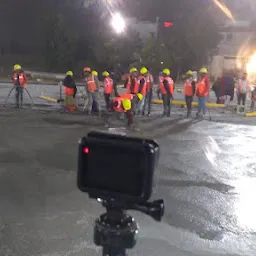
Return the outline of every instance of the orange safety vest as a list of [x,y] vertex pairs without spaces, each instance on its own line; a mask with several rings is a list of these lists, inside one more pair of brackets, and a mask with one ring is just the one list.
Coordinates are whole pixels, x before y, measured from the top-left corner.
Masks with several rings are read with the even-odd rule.
[[208,96],[209,93],[208,90],[206,83],[206,78],[204,77],[205,78],[201,78],[196,85],[196,96],[199,97],[204,97]]
[[73,97],[74,93],[74,88],[72,88],[66,87],[64,84],[64,92],[66,96],[71,96],[72,95]]
[[[142,75],[139,76],[139,81],[143,79],[144,79],[144,83],[142,87],[141,93],[144,97],[146,95],[147,89],[147,82],[146,78]],[[140,85],[139,86],[140,88]]]
[[193,87],[192,85],[193,79],[190,79],[186,80],[186,81],[184,85],[184,92],[185,96],[193,96]]
[[[241,93],[242,92],[243,80],[241,79],[239,79],[238,89],[238,93]],[[248,92],[249,88],[249,83],[247,79],[246,81],[246,92]]]
[[14,85],[18,85],[17,82],[18,84],[18,80],[19,81],[19,85],[22,86],[24,89],[26,86],[27,79],[25,73],[23,72],[19,73],[15,72],[14,71],[13,76]]
[[120,97],[124,99],[127,99],[132,100],[134,98],[134,94],[129,94],[125,93],[127,94],[121,94]]
[[112,94],[113,92],[113,81],[110,77],[106,77],[104,80],[104,93],[107,94]]
[[115,97],[117,98],[114,98],[112,102],[113,104],[113,110],[117,112],[126,112],[126,109],[125,111],[122,105],[122,102],[124,98],[119,97]]
[[97,86],[94,78],[94,75],[90,75],[87,79],[86,77],[85,80],[87,83],[87,88],[89,92],[93,92],[97,90]]
[[171,94],[173,95],[174,93],[174,83],[171,77],[168,76],[164,78],[163,76],[163,78],[161,82],[160,81],[160,85],[159,87],[162,94],[165,95],[167,94],[167,92],[164,86],[164,80],[167,80],[168,82],[169,89]]
[[131,87],[132,81],[131,76],[128,76],[128,80],[127,84],[126,89],[127,94],[134,93],[132,94],[137,94],[139,90],[139,82],[137,78],[135,77],[134,76],[135,84],[132,92],[131,89],[132,89]]
[[146,77],[147,89],[147,91],[150,91],[152,89],[153,83],[152,85],[153,78],[152,74],[148,74]]

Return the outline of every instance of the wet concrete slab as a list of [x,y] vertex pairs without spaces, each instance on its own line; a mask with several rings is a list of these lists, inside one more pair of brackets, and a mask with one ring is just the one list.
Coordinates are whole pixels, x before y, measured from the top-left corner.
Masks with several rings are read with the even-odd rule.
[[[164,198],[166,203],[166,213],[162,223],[157,223],[148,217],[137,212],[131,212],[140,225],[139,241],[136,248],[129,255],[161,255],[165,256],[216,255],[255,255],[256,251],[255,195],[256,189],[256,149],[255,145],[256,133],[256,126],[193,120],[187,119],[175,113],[171,118],[141,117],[136,121],[141,130],[135,133],[127,132],[123,127],[122,120],[113,122],[111,132],[119,131],[138,136],[153,136],[161,145],[161,159],[156,173],[158,180],[154,198]],[[77,141],[91,129],[107,130],[102,120],[96,117],[92,118],[84,115],[71,115],[60,113],[27,109],[18,110],[0,108],[0,115],[0,203],[0,255],[41,255],[45,256],[68,255],[100,255],[100,249],[93,244],[93,222],[104,210],[97,202],[90,200],[76,188]]]

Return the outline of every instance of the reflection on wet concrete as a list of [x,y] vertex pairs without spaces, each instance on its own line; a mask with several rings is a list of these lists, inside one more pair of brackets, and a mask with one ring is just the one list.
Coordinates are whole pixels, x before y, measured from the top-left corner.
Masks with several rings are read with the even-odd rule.
[[[157,223],[143,215],[133,212],[141,228],[139,243],[134,252],[138,251],[137,255],[186,256],[194,255],[199,256],[227,255],[256,256],[256,202],[255,198],[256,186],[256,127],[242,125],[230,125],[173,117],[167,119],[153,118],[142,118],[138,123],[143,134],[157,139],[161,147],[161,157],[157,172],[158,182],[154,198],[164,197],[166,204],[166,214],[162,223]],[[95,118],[89,119],[83,116],[70,116],[61,114],[33,112],[27,110],[20,112],[13,110],[7,114],[0,110],[1,131],[0,160],[2,164],[0,171],[0,255],[50,255],[85,255],[92,256],[99,255],[99,250],[93,245],[92,230],[93,221],[102,212],[102,208],[77,190],[75,183],[75,173],[77,161],[77,140],[90,130],[97,128],[104,129],[104,123]],[[111,127],[110,131],[125,132],[121,127]]]

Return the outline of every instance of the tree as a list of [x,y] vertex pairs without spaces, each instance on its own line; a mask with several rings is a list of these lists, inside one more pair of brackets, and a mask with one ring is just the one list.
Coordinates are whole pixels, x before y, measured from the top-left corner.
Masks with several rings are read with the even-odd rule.
[[116,35],[109,34],[104,36],[103,40],[97,40],[93,48],[94,55],[99,63],[104,64],[106,68],[112,69],[117,63],[121,63],[123,67],[128,67],[132,62],[137,61],[140,56],[138,53],[140,52],[142,47],[142,43],[137,33],[131,30],[127,30],[123,35]]
[[[199,66],[205,63],[206,57],[216,45],[219,38],[213,17],[208,12],[211,1],[191,0],[170,1],[162,0],[117,1],[99,0],[48,0],[36,2],[32,0],[24,0],[20,2],[9,0],[0,5],[2,12],[0,19],[1,40],[0,41],[1,53],[26,55],[34,57],[34,65],[35,69],[39,58],[45,58],[45,69],[56,71],[65,71],[70,68],[79,68],[86,63],[90,63],[93,67],[106,68],[112,68],[116,63],[120,63],[127,68],[132,63],[147,65],[156,69],[162,68],[161,62],[175,70],[179,65],[182,70],[192,66]],[[165,30],[164,26],[159,26],[159,38],[150,37],[143,46],[137,34],[129,30],[126,35],[119,36],[111,33],[108,22],[111,15],[113,4],[117,7],[121,4],[127,15],[138,17],[139,19],[155,21],[157,16],[161,17],[160,21],[172,21],[175,25]]]
[[[192,1],[186,0],[174,1],[154,0],[150,0],[151,9],[148,0],[139,0],[135,9],[129,9],[135,13],[141,9],[141,5],[149,7],[139,16],[143,19],[149,17],[154,21],[157,16],[161,16],[159,27],[159,31],[156,46],[152,46],[152,39],[150,39],[151,42],[147,42],[144,51],[142,54],[145,61],[153,55],[157,64],[155,66],[160,67],[160,63],[163,62],[163,65],[170,65],[170,67],[175,73],[179,73],[179,71],[184,71],[193,67],[198,68],[202,65],[207,64],[207,58],[212,51],[217,45],[220,39],[218,28],[212,12],[219,15],[219,10],[213,8],[212,1],[204,1],[196,0]],[[169,28],[164,27],[164,21],[169,21],[173,22],[173,26]]]

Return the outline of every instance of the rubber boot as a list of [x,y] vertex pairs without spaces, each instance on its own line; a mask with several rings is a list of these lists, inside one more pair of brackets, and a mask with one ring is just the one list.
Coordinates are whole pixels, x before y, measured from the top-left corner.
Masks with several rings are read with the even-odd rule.
[[68,106],[64,106],[64,110],[65,112],[69,112],[69,110]]
[[198,119],[202,119],[202,114],[197,112],[196,115],[197,120]]

